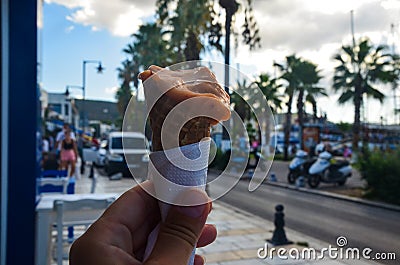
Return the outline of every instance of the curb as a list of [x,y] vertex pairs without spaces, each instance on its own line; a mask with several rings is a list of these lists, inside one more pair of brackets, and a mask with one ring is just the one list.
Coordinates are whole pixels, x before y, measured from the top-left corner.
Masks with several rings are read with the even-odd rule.
[[372,201],[354,197],[352,197],[340,194],[329,192],[317,190],[307,189],[309,188],[298,187],[291,185],[280,183],[275,182],[271,182],[267,180],[267,182],[262,183],[269,185],[287,189],[310,193],[321,196],[329,197],[341,200],[349,201],[351,202],[358,203],[370,206],[377,207],[389,210],[400,212],[400,206],[393,205],[385,203],[377,202]]

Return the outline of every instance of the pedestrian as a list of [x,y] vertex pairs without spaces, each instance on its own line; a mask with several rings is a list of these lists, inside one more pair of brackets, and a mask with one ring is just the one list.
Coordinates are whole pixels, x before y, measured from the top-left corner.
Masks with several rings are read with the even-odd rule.
[[292,156],[295,156],[297,151],[297,147],[295,143],[293,143],[291,147],[291,152]]
[[81,175],[83,175],[85,171],[85,161],[83,155],[83,150],[85,146],[86,142],[83,131],[82,133],[81,131],[77,140],[77,144],[78,152],[81,162],[80,171]]
[[42,159],[42,165],[41,163],[42,170],[58,170],[59,168],[59,166],[55,153],[43,152]]
[[61,148],[60,153],[61,164],[60,166],[62,170],[70,170],[69,176],[72,177],[76,174],[75,173],[76,163],[78,155],[77,147],[76,143],[74,139],[72,139],[70,130],[67,130],[64,135],[65,139],[61,141],[60,148]]
[[71,130],[69,123],[64,123],[63,125],[63,129],[59,132],[57,133],[55,146],[54,147],[56,150],[57,155],[59,155],[61,148],[61,142],[65,139],[65,135],[66,131],[70,131],[70,136],[73,140],[77,139],[75,137],[75,135]]
[[343,152],[343,155],[345,159],[350,158],[351,158],[352,154],[352,152],[350,148],[346,145]]
[[42,152],[48,153],[50,150],[50,145],[49,141],[47,137],[42,137]]

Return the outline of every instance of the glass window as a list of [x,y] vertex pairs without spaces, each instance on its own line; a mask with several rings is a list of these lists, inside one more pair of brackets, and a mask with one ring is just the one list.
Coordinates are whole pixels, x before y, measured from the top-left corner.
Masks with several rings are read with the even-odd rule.
[[116,137],[111,139],[111,148],[114,149],[123,149],[123,147],[126,149],[145,149],[145,143],[143,138],[137,138],[129,137],[125,137],[124,142],[124,146],[122,142],[122,137]]
[[49,107],[51,110],[56,112],[60,114],[61,114],[61,104],[50,104]]

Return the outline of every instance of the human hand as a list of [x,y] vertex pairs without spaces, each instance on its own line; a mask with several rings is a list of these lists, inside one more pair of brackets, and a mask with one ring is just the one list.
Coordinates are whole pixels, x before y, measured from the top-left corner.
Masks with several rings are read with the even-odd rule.
[[[146,247],[148,235],[160,221],[158,201],[137,185],[125,193],[109,207],[99,219],[79,238],[72,245],[70,253],[70,265],[92,264],[101,265],[128,264],[141,265],[164,264],[187,265],[192,251],[197,241],[197,247],[206,246],[215,240],[217,232],[215,226],[204,224],[211,209],[211,202],[199,206],[189,207],[172,206],[166,219],[161,225],[158,237],[152,252],[146,262],[142,262],[144,251]],[[195,256],[195,265],[201,265],[205,262],[200,255]],[[196,191],[196,197],[203,196],[204,201],[209,200],[204,192]],[[146,186],[146,190],[152,188],[152,184],[149,180],[140,184]]]

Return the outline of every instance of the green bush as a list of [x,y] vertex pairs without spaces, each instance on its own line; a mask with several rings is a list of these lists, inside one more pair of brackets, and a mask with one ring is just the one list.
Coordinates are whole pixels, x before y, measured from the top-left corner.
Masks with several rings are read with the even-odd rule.
[[368,182],[367,190],[365,195],[366,197],[400,205],[400,147],[395,150],[387,151],[364,151],[364,155],[360,155],[358,165],[363,178]]

